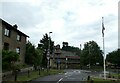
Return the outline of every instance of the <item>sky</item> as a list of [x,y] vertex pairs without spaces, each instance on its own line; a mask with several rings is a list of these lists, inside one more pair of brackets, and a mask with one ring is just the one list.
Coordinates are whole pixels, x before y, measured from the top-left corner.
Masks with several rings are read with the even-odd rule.
[[106,54],[118,48],[118,4],[119,0],[1,0],[0,3],[0,18],[1,18],[7,22],[12,25],[17,24],[19,30],[30,36],[31,37],[27,39],[30,41],[37,46],[37,45],[42,38],[45,33],[54,32],[50,34],[50,35],[52,39],[55,43],[55,45],[60,44],[62,48],[62,42],[68,42],[70,46],[80,47],[80,43],[81,44],[83,49],[84,42],[85,43],[92,40],[97,42],[101,49],[102,50],[102,24],[102,17],[104,17],[104,22],[105,32],[104,30],[105,36],[105,52]]

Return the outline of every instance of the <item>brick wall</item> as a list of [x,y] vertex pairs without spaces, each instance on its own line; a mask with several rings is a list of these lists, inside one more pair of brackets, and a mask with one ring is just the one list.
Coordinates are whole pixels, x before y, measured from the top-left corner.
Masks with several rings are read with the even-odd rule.
[[26,36],[22,35],[24,34],[20,34],[21,36],[21,41],[17,41],[17,36],[18,32],[16,32],[16,31],[12,29],[10,30],[11,32],[10,33],[10,37],[5,36],[4,33],[5,28],[6,28],[4,24],[2,27],[2,41],[3,39],[2,43],[2,47],[4,47],[4,43],[9,43],[9,50],[11,51],[15,51],[16,53],[16,48],[19,47],[20,49],[20,63],[24,63],[24,59],[26,48]]

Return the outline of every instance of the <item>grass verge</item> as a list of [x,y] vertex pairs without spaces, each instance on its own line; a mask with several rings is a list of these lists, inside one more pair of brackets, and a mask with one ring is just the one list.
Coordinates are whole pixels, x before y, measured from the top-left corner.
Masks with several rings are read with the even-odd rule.
[[40,70],[40,74],[39,76],[39,71],[32,71],[29,73],[29,77],[28,74],[20,75],[17,77],[17,81],[16,82],[14,81],[7,81],[2,83],[25,83],[26,81],[30,81],[40,77],[51,75],[54,75],[60,73],[65,73],[63,72],[65,71],[61,70],[50,69],[47,73],[47,70],[41,71]]
[[95,82],[93,83],[120,83],[120,81],[115,80],[117,81],[114,80],[108,79],[105,80],[101,78],[93,78],[91,79]]

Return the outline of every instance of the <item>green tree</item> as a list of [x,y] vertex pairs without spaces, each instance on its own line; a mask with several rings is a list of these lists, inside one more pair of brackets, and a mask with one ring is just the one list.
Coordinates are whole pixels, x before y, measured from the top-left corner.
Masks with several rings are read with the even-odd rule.
[[34,65],[35,69],[36,69],[37,66],[41,66],[42,62],[43,54],[43,50],[40,48],[35,48],[35,47],[32,43],[28,41],[26,45],[26,49],[25,62],[30,65]]
[[34,56],[36,56],[35,47],[32,43],[28,41],[26,45],[26,50],[25,59],[25,63],[29,64],[30,65],[34,65],[34,61],[36,57]]
[[43,53],[43,50],[39,48],[36,48],[35,53],[36,51],[36,57],[34,61],[34,63],[38,66],[42,66]]
[[50,54],[54,53],[53,52],[54,47],[54,43],[51,39],[51,37],[50,39],[46,33],[44,36],[43,34],[43,37],[40,41],[40,43],[38,47],[42,49],[43,51],[42,64],[43,67],[47,67],[47,54],[49,46],[50,43]]
[[99,65],[102,65],[103,61],[102,51],[101,51],[99,46],[98,45],[95,41],[90,41],[86,43],[85,42],[84,47],[82,51],[81,60],[81,64],[84,65],[88,65],[88,64],[92,65],[96,65],[96,63],[99,63]]
[[107,62],[109,62],[118,66],[120,66],[120,58],[119,60],[120,56],[120,49],[113,51],[109,53],[108,53],[106,58]]
[[15,62],[18,61],[19,61],[19,54],[15,53],[17,52],[3,50],[2,53],[2,67],[3,69],[7,69],[11,70],[13,66],[14,67],[15,66]]
[[76,53],[76,55],[80,56],[81,54],[81,49],[80,49],[77,47],[72,46],[68,46],[68,42],[63,42],[63,45],[62,50],[66,51],[70,51],[71,52]]

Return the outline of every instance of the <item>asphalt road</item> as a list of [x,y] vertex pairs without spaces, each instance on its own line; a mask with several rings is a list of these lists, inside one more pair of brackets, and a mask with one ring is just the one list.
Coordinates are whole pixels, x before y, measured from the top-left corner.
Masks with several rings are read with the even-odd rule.
[[86,78],[92,73],[90,71],[80,70],[76,70],[70,69],[72,70],[65,70],[65,73],[64,74],[52,75],[39,78],[28,83],[36,83],[34,82],[41,83],[47,83],[45,82],[54,83],[65,83],[63,82],[67,83],[65,82],[72,83],[86,83],[84,82],[88,79]]

